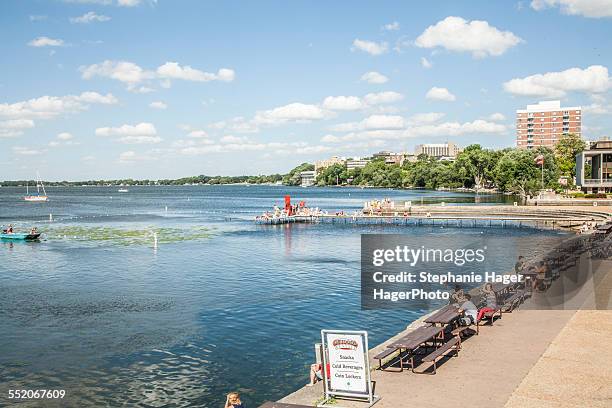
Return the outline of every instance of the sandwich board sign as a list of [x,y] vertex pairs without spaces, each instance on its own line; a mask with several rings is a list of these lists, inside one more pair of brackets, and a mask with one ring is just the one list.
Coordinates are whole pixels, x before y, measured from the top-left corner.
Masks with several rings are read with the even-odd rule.
[[371,385],[368,352],[368,336],[366,331],[321,330],[323,348],[324,376],[325,399],[336,397],[364,400],[370,403],[374,402]]

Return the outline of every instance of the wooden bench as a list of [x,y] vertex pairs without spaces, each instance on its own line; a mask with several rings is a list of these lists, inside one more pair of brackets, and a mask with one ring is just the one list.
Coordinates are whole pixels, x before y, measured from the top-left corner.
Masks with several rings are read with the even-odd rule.
[[[389,347],[373,357],[373,359],[378,360],[379,362],[379,369],[384,372],[383,364],[383,360],[397,351],[401,349],[393,347],[392,347]],[[400,357],[400,362],[401,360],[401,354],[397,356]],[[395,359],[396,358],[389,360],[391,361]]]
[[423,358],[421,362],[433,362],[433,370],[432,375],[436,374],[437,366],[437,359],[441,357],[451,350],[454,351],[456,356],[458,356],[460,346],[460,342],[459,337],[455,336],[450,340],[448,341],[428,355]]
[[470,324],[470,326],[459,326],[452,330],[451,333],[452,336],[457,338],[458,340],[458,349],[461,349],[461,342],[462,340],[461,335],[465,332],[469,330],[473,330],[478,335],[477,330],[472,329]]
[[516,292],[506,299],[501,309],[506,312],[512,312],[524,299],[524,291],[516,291]]
[[500,319],[501,317],[502,319],[502,312],[501,308],[498,307],[498,308],[492,311],[486,312],[480,320],[476,322],[477,327],[477,331],[478,333],[478,328],[481,324],[481,323],[484,318],[488,318],[492,327],[493,324],[495,319],[495,315],[498,314]]

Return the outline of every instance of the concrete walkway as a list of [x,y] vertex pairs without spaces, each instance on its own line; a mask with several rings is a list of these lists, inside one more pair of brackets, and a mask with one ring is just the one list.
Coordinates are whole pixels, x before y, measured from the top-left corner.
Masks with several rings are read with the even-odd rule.
[[[481,326],[480,335],[466,339],[458,358],[451,357],[441,361],[437,375],[413,374],[409,370],[402,372],[372,371],[372,380],[376,381],[376,394],[383,397],[374,407],[403,407],[446,408],[453,406],[521,408],[526,407],[612,407],[612,312],[608,310],[588,310],[597,307],[601,309],[610,308],[612,285],[612,261],[595,261],[588,269],[598,272],[593,274],[595,284],[585,285],[591,291],[572,297],[573,302],[580,301],[575,310],[532,310],[528,305],[510,314],[506,314],[492,326]],[[282,402],[311,405],[322,395],[321,383],[314,387],[306,387],[284,398]],[[362,407],[366,404],[338,400],[338,407]],[[371,355],[386,346],[384,344],[372,350]],[[406,330],[422,324],[420,319]],[[423,364],[419,369],[424,370],[430,364]],[[537,294],[533,301],[538,304]]]

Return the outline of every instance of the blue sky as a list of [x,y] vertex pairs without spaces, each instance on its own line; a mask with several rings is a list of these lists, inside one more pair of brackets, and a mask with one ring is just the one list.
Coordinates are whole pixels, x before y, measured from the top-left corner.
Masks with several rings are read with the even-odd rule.
[[490,148],[515,145],[514,111],[541,100],[560,99],[564,105],[584,107],[583,134],[587,140],[611,135],[612,83],[610,75],[612,36],[612,0],[446,1],[421,3],[398,1],[293,2],[127,0],[3,1],[0,5],[0,50],[5,57],[0,67],[0,159],[3,163],[0,179],[32,179],[37,169],[45,179],[140,178],[171,178],[200,174],[217,175],[284,173],[301,162],[339,156],[364,156],[380,150],[413,151],[415,144],[454,141],[462,145],[479,143]]

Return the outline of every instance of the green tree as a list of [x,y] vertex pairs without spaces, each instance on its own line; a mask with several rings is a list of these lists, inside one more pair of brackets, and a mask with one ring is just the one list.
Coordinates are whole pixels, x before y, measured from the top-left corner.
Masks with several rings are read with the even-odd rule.
[[466,147],[458,156],[456,162],[456,168],[463,177],[473,180],[473,184],[477,189],[483,186],[493,178],[493,172],[496,162],[496,156],[491,150],[483,149],[479,144],[475,144]]
[[493,171],[494,182],[499,190],[505,192],[512,192],[523,196],[534,195],[542,186],[542,171],[541,167],[537,165],[535,160],[538,155],[544,156],[544,187],[549,187],[558,188],[558,178],[559,174],[557,166],[554,159],[554,154],[550,149],[544,148],[540,148],[535,150],[517,149],[511,149],[507,150],[497,163]]
[[300,177],[300,173],[304,171],[310,171],[314,170],[314,165],[309,163],[303,163],[298,166],[294,168],[286,175],[282,179],[283,183],[287,185],[300,185],[301,181]]
[[555,150],[555,157],[561,174],[566,176],[573,177],[576,175],[575,169],[576,163],[576,155],[586,149],[586,144],[579,135],[569,134],[564,136],[557,144]]

